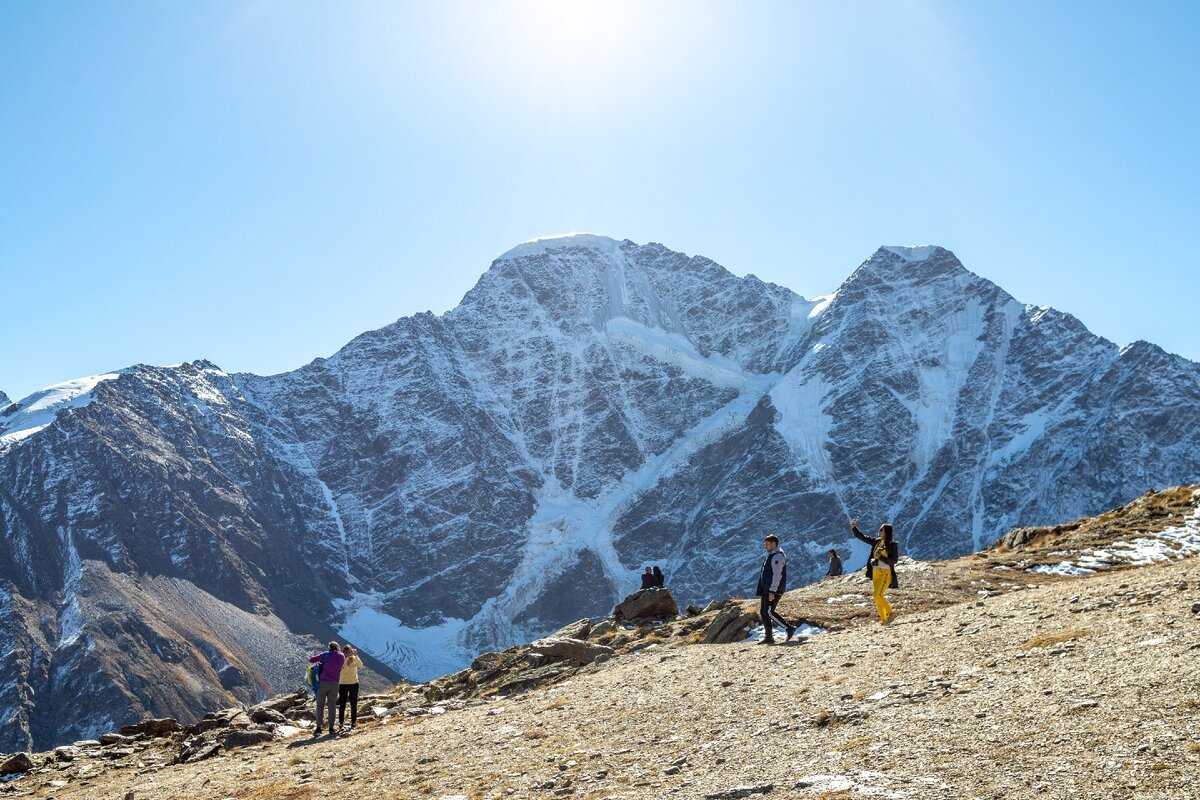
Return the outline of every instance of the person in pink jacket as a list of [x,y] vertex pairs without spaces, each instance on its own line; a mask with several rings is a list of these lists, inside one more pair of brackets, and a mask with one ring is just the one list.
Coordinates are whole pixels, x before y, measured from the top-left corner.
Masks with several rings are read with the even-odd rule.
[[326,705],[328,708],[328,734],[335,737],[336,702],[339,694],[340,678],[346,658],[340,650],[339,644],[335,641],[329,643],[327,651],[310,658],[310,663],[322,663],[316,695],[316,712],[314,737],[322,735],[322,721]]

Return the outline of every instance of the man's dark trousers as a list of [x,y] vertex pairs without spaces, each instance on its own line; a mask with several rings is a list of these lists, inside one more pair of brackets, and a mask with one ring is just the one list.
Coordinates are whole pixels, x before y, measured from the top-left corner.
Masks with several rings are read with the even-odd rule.
[[773,624],[786,630],[789,627],[787,622],[780,617],[775,610],[781,598],[781,593],[775,595],[775,599],[771,601],[768,600],[769,592],[764,592],[761,597],[760,610],[760,616],[765,629],[765,640],[773,640]]

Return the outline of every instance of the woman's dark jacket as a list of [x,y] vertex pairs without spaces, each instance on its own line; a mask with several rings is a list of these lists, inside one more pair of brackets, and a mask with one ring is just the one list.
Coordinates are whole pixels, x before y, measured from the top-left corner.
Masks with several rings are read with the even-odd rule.
[[[888,588],[898,588],[896,565],[898,558],[898,546],[894,540],[885,546],[883,554],[878,559],[879,564],[890,569],[891,573],[891,581]],[[864,535],[855,525],[851,531],[855,537],[871,546],[873,555],[876,545],[880,544],[880,539]],[[866,569],[868,579],[872,578],[873,567],[877,560],[869,557]]]

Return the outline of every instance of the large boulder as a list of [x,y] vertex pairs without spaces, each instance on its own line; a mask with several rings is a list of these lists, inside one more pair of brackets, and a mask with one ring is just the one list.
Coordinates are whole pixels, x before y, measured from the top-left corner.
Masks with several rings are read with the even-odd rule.
[[34,768],[35,764],[29,754],[21,752],[12,755],[0,762],[0,776],[4,776],[26,772]]
[[575,673],[578,669],[578,665],[564,661],[550,662],[542,666],[515,672],[508,676],[496,686],[495,693],[502,696],[508,695],[542,686],[548,685]]
[[251,710],[249,716],[252,721],[259,724],[272,723],[280,724],[286,722],[286,716],[275,709],[264,707],[260,707]]
[[590,618],[584,618],[567,625],[555,632],[552,636],[557,637],[582,640],[588,638],[592,628]]
[[539,640],[530,645],[529,652],[550,659],[561,659],[571,661],[583,665],[592,663],[599,656],[603,654],[612,655],[614,651],[612,648],[576,639],[554,636]]
[[153,737],[164,736],[183,730],[182,725],[176,720],[172,718],[163,718],[159,719],[146,719],[134,724],[124,726],[117,732],[123,736],[129,736],[145,735]]
[[707,644],[716,644],[733,642],[744,639],[757,622],[757,614],[744,611],[740,605],[731,605],[722,610],[705,629],[701,636],[701,642]]
[[196,737],[185,742],[180,751],[178,758],[179,763],[193,763],[217,755],[222,748],[222,743],[203,737]]
[[618,621],[629,621],[657,619],[678,616],[679,612],[677,605],[669,591],[664,588],[652,588],[638,591],[627,597],[614,609],[613,618]]
[[589,633],[589,637],[594,638],[598,638],[610,633],[620,630],[619,626],[611,619],[605,619],[593,626]]

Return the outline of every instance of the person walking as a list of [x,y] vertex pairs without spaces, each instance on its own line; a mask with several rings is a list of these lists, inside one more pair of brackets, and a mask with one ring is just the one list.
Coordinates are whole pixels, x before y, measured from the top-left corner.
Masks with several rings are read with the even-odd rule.
[[881,624],[889,624],[894,617],[894,611],[885,595],[888,588],[899,588],[895,569],[898,558],[898,547],[894,539],[893,525],[884,523],[879,527],[879,538],[866,536],[857,528],[857,517],[851,521],[851,532],[857,538],[871,546],[871,550],[866,569],[867,577],[872,581],[874,598],[880,618]]
[[764,546],[767,552],[767,556],[761,571],[756,593],[761,598],[760,609],[760,616],[765,629],[765,637],[759,644],[774,645],[773,625],[785,628],[787,640],[791,640],[795,631],[795,627],[786,622],[775,610],[778,603],[786,589],[786,555],[779,546],[779,538],[772,534],[764,538]]
[[641,577],[641,589],[648,589],[654,587],[654,577],[651,566],[647,566]]
[[835,549],[828,550],[829,561],[829,565],[826,576],[841,576],[843,573],[843,567],[842,562]]
[[328,725],[329,735],[336,735],[335,722],[335,705],[339,692],[340,678],[345,659],[337,641],[329,642],[328,651],[310,658],[310,663],[321,663],[321,667],[316,695],[316,711],[314,737],[322,735],[322,721],[327,704]]
[[348,645],[344,648],[345,660],[339,679],[338,710],[339,730],[345,730],[345,715],[347,703],[350,707],[350,723],[349,730],[354,731],[356,727],[359,692],[359,670],[362,666],[362,662],[353,646]]
[[665,588],[665,576],[661,569],[657,565],[653,567],[653,578],[652,587]]

